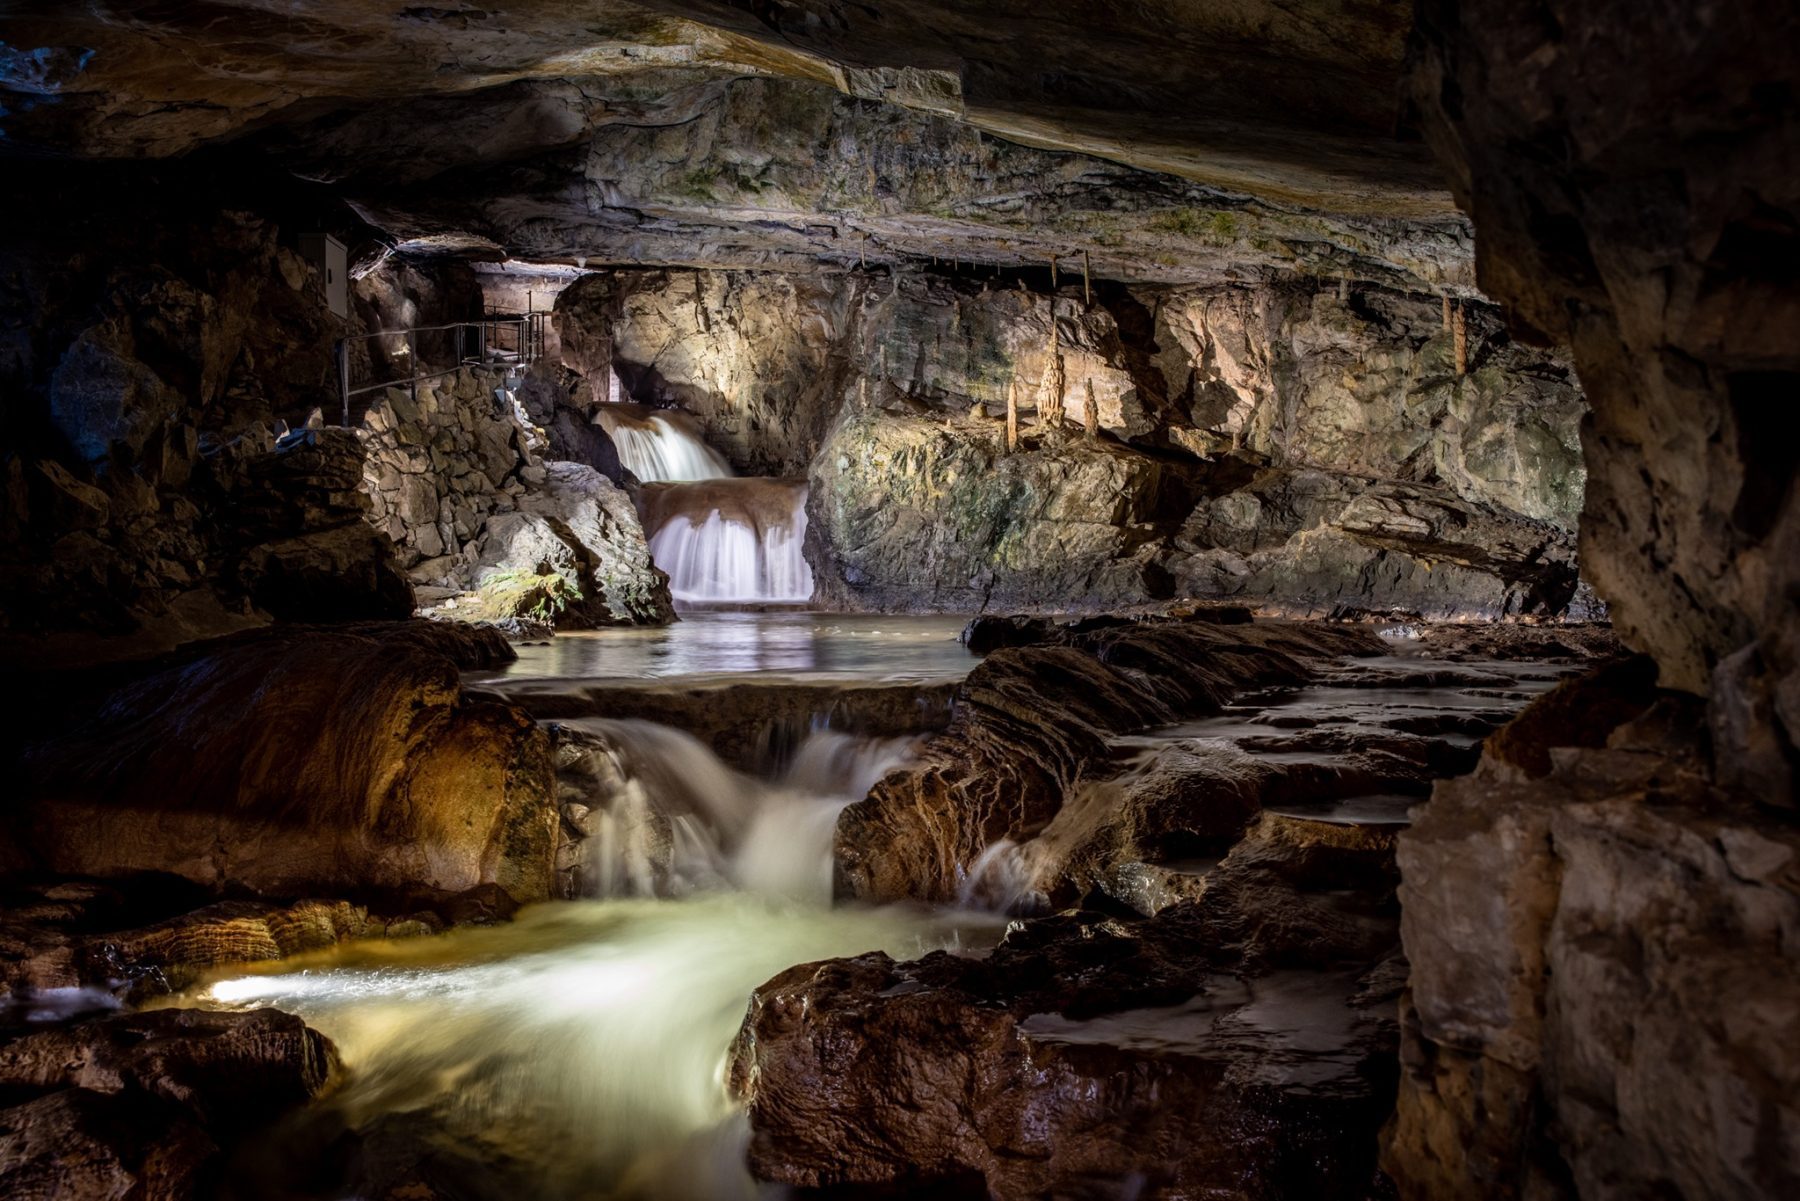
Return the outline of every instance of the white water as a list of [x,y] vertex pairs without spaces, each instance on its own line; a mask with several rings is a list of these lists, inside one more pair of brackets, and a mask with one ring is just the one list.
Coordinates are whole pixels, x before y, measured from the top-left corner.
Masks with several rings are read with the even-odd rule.
[[623,900],[566,903],[528,909],[510,926],[363,947],[281,964],[279,971],[218,981],[201,1003],[244,1007],[272,1005],[297,1014],[332,1039],[347,1070],[340,1086],[260,1155],[240,1195],[294,1201],[294,1180],[317,1177],[316,1146],[339,1123],[357,1131],[371,1151],[326,1196],[400,1196],[383,1174],[423,1151],[453,1189],[435,1194],[482,1200],[589,1201],[600,1198],[710,1199],[758,1196],[743,1164],[748,1125],[725,1092],[726,1058],[752,990],[792,965],[880,949],[902,959],[962,943],[955,924],[912,909],[828,909],[786,904],[748,893],[720,893],[683,901]]
[[606,429],[618,451],[622,465],[643,482],[680,482],[732,477],[733,473],[726,460],[702,440],[684,417],[634,406],[606,407],[599,408],[594,420]]
[[807,524],[805,482],[756,479],[742,479],[704,485],[669,485],[644,500],[646,524],[655,528],[648,541],[653,561],[669,574],[671,592],[676,602],[710,604],[805,603],[814,593],[813,574],[802,552]]
[[913,738],[865,739],[823,729],[808,734],[783,772],[773,780],[758,779],[731,769],[700,741],[685,732],[638,720],[582,719],[564,724],[597,737],[610,769],[592,795],[580,888],[586,896],[687,896],[698,892],[734,889],[825,905],[832,895],[832,843],[837,817],[846,806],[866,795],[877,780],[907,759]]
[[[272,1201],[405,1195],[410,1174],[463,1201],[754,1198],[775,1195],[754,1185],[743,1166],[748,1124],[726,1095],[727,1052],[755,988],[793,965],[881,950],[902,959],[997,939],[1001,919],[974,914],[828,906],[831,827],[841,809],[907,753],[907,740],[870,740],[817,729],[769,780],[734,772],[694,738],[641,721],[574,723],[607,743],[624,785],[606,817],[617,820],[614,885],[625,894],[654,876],[645,863],[657,852],[626,812],[681,814],[687,838],[674,852],[691,887],[683,899],[616,898],[535,906],[504,927],[460,929],[438,937],[368,943],[280,962],[219,979],[175,1003],[232,1008],[271,1005],[299,1015],[332,1039],[347,1070],[334,1090],[239,1163],[233,1194]],[[344,1129],[353,1131],[360,1153],[332,1160],[320,1147],[341,1146]]]

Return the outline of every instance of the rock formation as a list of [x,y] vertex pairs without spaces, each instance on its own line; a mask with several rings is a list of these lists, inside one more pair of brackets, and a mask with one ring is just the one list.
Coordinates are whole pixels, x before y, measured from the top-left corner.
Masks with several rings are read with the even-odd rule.
[[271,1010],[231,1014],[168,1010],[0,1038],[0,1081],[6,1101],[0,1111],[0,1185],[9,1197],[131,1197],[151,1201],[181,1201],[211,1187],[229,1152],[249,1135],[321,1091],[334,1062],[329,1042],[292,1016]]
[[[839,880],[853,896],[948,898],[979,885],[1082,910],[1021,926],[987,960],[862,958],[794,969],[758,994],[734,1061],[759,1173],[802,1186],[1080,1194],[1141,1168],[1137,1195],[1188,1195],[1224,1181],[1246,1195],[1436,1198],[1785,1197],[1797,1186],[1795,788],[1800,752],[1800,502],[1786,414],[1800,380],[1800,121],[1794,113],[1800,17],[1781,5],[1173,3],[1115,5],[796,0],[146,5],[13,5],[0,28],[0,653],[35,670],[7,744],[26,753],[0,865],[124,875],[147,868],[261,896],[174,929],[175,910],[86,930],[81,901],[25,890],[37,933],[0,928],[17,979],[85,979],[118,946],[179,975],[187,946],[277,953],[378,929],[360,894],[544,898],[567,884],[576,815],[553,774],[552,739],[514,705],[462,690],[457,669],[504,653],[492,632],[304,625],[437,613],[580,626],[668,621],[673,605],[633,507],[655,512],[593,416],[610,399],[684,408],[739,472],[808,481],[805,546],[821,606],[1042,614],[1228,601],[1207,620],[997,621],[970,631],[992,654],[957,691],[920,764],[886,778],[839,826]],[[184,1196],[237,1133],[206,1097],[138,1078],[128,1042],[218,1045],[290,1101],[319,1087],[305,1031],[239,1021],[45,1031],[0,1043],[0,1179],[25,1196],[57,1189],[56,1145],[77,1148],[83,1192]],[[1638,659],[1547,697],[1495,735],[1524,678],[1493,663],[1361,669],[1323,660],[1383,649],[1364,628],[1244,623],[1258,615],[1413,618],[1611,618]],[[1326,670],[1341,689],[1461,688],[1457,712],[1369,719],[1341,698],[1328,719],[1134,749],[1134,730],[1216,712],[1245,687],[1313,687]],[[398,331],[517,305],[510,269],[558,279],[557,337],[534,371],[468,373]],[[760,752],[754,697],[703,692],[646,703],[744,760]],[[1391,805],[1469,764],[1399,836],[1275,812],[1296,793]],[[349,246],[354,298],[335,316],[300,239],[327,231]],[[1290,1006],[1313,1004],[1337,1051],[1300,1056]],[[341,408],[341,372],[410,384]],[[1589,658],[1587,635],[1554,628],[1536,646]],[[1512,654],[1511,633],[1472,636],[1466,656]],[[557,713],[588,702],[567,686],[536,698]]]
[[463,696],[457,672],[511,654],[498,634],[419,622],[331,630],[281,627],[189,647],[104,697],[84,722],[28,752],[29,783],[7,808],[6,820],[28,863],[57,871],[96,875],[151,871],[171,872],[219,890],[249,889],[272,897],[444,895],[494,883],[521,902],[551,895],[556,832],[548,740],[516,709]]
[[[579,375],[587,410],[616,394],[687,410],[742,471],[774,474],[810,469],[816,597],[835,607],[887,610],[1114,606],[1179,595],[1245,597],[1301,613],[1398,608],[1437,617],[1567,612],[1577,589],[1572,532],[1583,477],[1575,431],[1582,405],[1566,364],[1515,346],[1488,314],[1473,316],[1469,374],[1457,374],[1437,303],[1361,286],[1349,301],[1308,289],[1121,290],[1108,285],[1092,305],[1071,286],[1056,295],[956,281],[836,277],[837,282],[745,273],[616,271],[582,278],[557,299],[565,366]],[[1012,390],[1028,392],[1025,448],[1006,453],[999,420]],[[1064,380],[1061,420],[1043,420],[1057,405],[1041,392],[1054,360]],[[1099,440],[1077,434],[1090,397]]]
[[958,689],[950,725],[926,747],[917,766],[889,776],[864,800],[846,810],[838,825],[838,889],[845,895],[871,900],[948,899],[988,845],[1034,833],[1052,819],[1082,776],[1092,774],[1110,736],[1213,711],[1235,691],[1278,683],[1296,683],[1307,674],[1298,657],[1373,652],[1377,645],[1362,631],[1274,626],[1219,625],[1203,618],[1126,623],[1063,636],[1055,645],[996,651]]
[[[479,619],[535,618],[565,628],[664,623],[673,617],[665,576],[651,564],[642,529],[628,496],[591,464],[545,459],[543,431],[527,425],[504,389],[495,389],[491,373],[466,370],[419,386],[416,403],[409,391],[389,388],[361,419],[368,459],[363,486],[373,503],[369,520],[394,543],[398,560],[434,602],[463,596],[451,612]],[[592,438],[605,443],[604,431],[592,427]]]

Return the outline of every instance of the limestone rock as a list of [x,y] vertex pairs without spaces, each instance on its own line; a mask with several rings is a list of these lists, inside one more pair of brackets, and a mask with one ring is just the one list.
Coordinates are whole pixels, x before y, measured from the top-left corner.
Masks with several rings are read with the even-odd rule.
[[[1800,317],[1800,290],[1760,267],[1793,247],[1792,216],[1800,207],[1790,164],[1798,134],[1793,122],[1741,122],[1736,115],[1793,76],[1793,15],[1738,9],[1701,29],[1670,15],[1647,23],[1626,3],[1598,4],[1569,22],[1539,23],[1502,4],[1434,4],[1421,8],[1421,54],[1412,84],[1427,132],[1464,207],[1477,216],[1482,283],[1510,308],[1520,331],[1570,344],[1593,412],[1583,437],[1590,472],[1583,513],[1583,564],[1629,645],[1658,659],[1666,685],[1705,694],[1712,665],[1761,635],[1781,631],[1777,679],[1793,671],[1800,529],[1789,437],[1768,424],[1793,393],[1800,361],[1787,331]],[[1570,147],[1572,157],[1539,155],[1550,145]],[[1667,120],[1676,102],[1688,119]],[[1716,125],[1717,138],[1694,133]]]
[[[1383,1159],[1404,1197],[1641,1196],[1661,1189],[1696,1196],[1781,1196],[1795,1184],[1790,1159],[1765,1150],[1800,1129],[1781,1029],[1800,978],[1782,932],[1800,921],[1799,843],[1778,819],[1730,806],[1708,781],[1698,702],[1647,688],[1641,664],[1625,663],[1544,697],[1511,728],[1470,779],[1442,784],[1400,846],[1404,937],[1412,973],[1405,1025],[1400,1106]],[[1471,877],[1491,882],[1477,891],[1460,884]]]
[[1391,1088],[1392,996],[1398,974],[1378,966],[1394,946],[1391,845],[1316,823],[1260,827],[1226,859],[1236,883],[1138,922],[1077,912],[1017,925],[984,960],[936,954],[901,965],[880,954],[794,967],[758,989],[734,1049],[729,1081],[750,1106],[752,1170],[763,1178],[804,1187],[895,1187],[1008,1198],[1127,1188],[1144,1197],[1194,1196],[1217,1190],[1245,1196],[1366,1197],[1374,1181],[1373,1138]]
[[0,1111],[0,1185],[9,1197],[27,1198],[128,1196],[146,1201],[183,1201],[205,1188],[230,1149],[250,1133],[319,1093],[336,1061],[329,1043],[297,1018],[271,1010],[237,1014],[164,1009],[49,1029],[0,1040],[0,1082],[8,1102]]
[[840,818],[836,837],[837,885],[840,893],[864,899],[948,899],[988,845],[1041,830],[1066,804],[1079,777],[1104,753],[1106,736],[1212,711],[1239,689],[1303,679],[1307,672],[1299,658],[1372,650],[1367,634],[1346,629],[1307,629],[1286,625],[1221,626],[1207,621],[1152,620],[1069,635],[1062,645],[995,651],[957,689],[949,728],[926,744],[915,765],[890,774]]
[[556,829],[548,742],[534,724],[509,706],[463,697],[456,661],[442,650],[472,636],[433,623],[409,622],[391,640],[381,625],[334,631],[289,626],[199,645],[113,693],[83,726],[34,750],[29,784],[11,816],[21,843],[39,862],[56,870],[101,875],[150,870],[180,875],[215,888],[240,887],[275,896],[452,893],[493,882],[522,901],[549,895]]
[[496,617],[534,616],[553,621],[562,628],[667,622],[673,615],[666,575],[651,564],[639,518],[627,494],[589,465],[555,462],[547,464],[544,487],[521,498],[517,512],[488,517],[476,546],[474,576],[482,615]]
[[878,413],[850,413],[839,423],[813,463],[808,538],[829,561],[830,571],[818,573],[820,596],[864,609],[922,608],[960,612],[1045,605],[1111,607],[1171,594],[1167,578],[1157,567],[1156,524],[1176,521],[1191,497],[1190,477],[1181,467],[1110,443],[1076,444],[1049,440],[1020,454],[1004,454],[999,428],[956,426]]

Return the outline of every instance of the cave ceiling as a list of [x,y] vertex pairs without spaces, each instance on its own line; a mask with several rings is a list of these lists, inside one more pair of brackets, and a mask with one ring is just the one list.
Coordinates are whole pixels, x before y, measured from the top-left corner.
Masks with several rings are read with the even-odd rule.
[[1407,123],[1401,81],[1411,4],[1395,0],[1092,3],[1088,0],[929,0],[913,3],[499,0],[426,6],[367,1],[143,3],[27,3],[0,19],[0,141],[14,153],[130,159],[249,153],[300,176],[329,182],[402,248],[590,264],[675,264],[799,270],[933,260],[1011,267],[1087,251],[1098,274],[1135,281],[1208,282],[1294,272],[1472,294],[1472,234]]

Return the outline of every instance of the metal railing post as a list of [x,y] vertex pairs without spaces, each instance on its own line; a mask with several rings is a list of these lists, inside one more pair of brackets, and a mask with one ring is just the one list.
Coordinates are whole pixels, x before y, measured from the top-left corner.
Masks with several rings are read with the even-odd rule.
[[347,428],[350,424],[349,358],[348,339],[339,339],[337,343],[337,362],[343,426]]
[[[342,423],[348,428],[352,413],[351,402],[356,396],[406,386],[416,406],[420,383],[475,366],[492,369],[502,367],[510,375],[544,358],[547,345],[546,313],[536,313],[395,330],[391,329],[344,337],[335,344],[337,382]],[[350,362],[351,342],[387,339],[402,335],[411,361],[408,375],[353,386]],[[419,355],[421,333],[448,334],[452,361],[442,370],[426,370]],[[389,362],[389,352],[382,350],[381,361]],[[471,341],[475,344],[473,358],[469,353]]]

